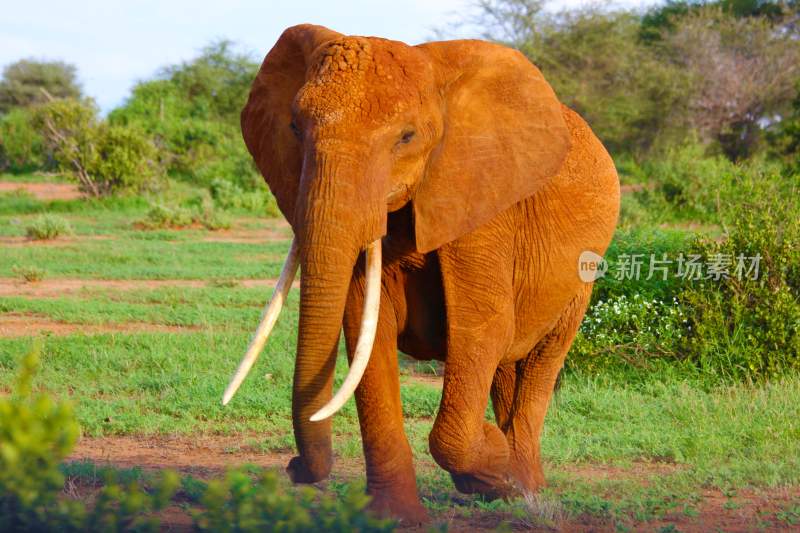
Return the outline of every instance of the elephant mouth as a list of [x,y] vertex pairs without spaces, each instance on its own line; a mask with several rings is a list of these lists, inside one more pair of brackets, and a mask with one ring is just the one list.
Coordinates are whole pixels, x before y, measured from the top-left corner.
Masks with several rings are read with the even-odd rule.
[[[366,247],[366,275],[365,298],[361,320],[360,333],[349,371],[339,390],[328,403],[310,417],[310,421],[315,422],[327,419],[338,411],[354,393],[367,367],[373,346],[377,329],[380,303],[382,256],[381,239],[376,239]],[[249,372],[263,349],[276,322],[290,289],[298,268],[298,243],[295,237],[285,261],[276,287],[262,314],[261,319],[244,356],[223,395],[223,405],[227,405],[233,397]]]
[[408,184],[401,183],[389,192],[386,197],[386,202],[389,212],[397,210],[401,208],[410,200],[411,194],[411,189]]

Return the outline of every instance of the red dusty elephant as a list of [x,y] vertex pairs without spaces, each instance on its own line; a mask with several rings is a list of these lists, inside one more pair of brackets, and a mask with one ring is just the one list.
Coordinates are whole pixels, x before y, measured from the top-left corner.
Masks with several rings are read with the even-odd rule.
[[[603,255],[614,231],[619,207],[619,185],[614,163],[580,116],[560,103],[538,69],[516,50],[477,40],[435,42],[414,46],[379,38],[345,36],[320,26],[302,25],[287,29],[263,61],[241,118],[245,142],[296,235],[280,281],[252,343],[224,398],[227,404],[265,342],[299,263],[302,272],[300,310],[292,411],[298,454],[287,467],[295,482],[315,482],[328,476],[332,468],[331,415],[355,392],[366,463],[367,487],[376,511],[412,522],[424,521],[426,513],[419,500],[411,452],[403,427],[397,356],[398,349],[416,358],[444,361],[442,400],[428,442],[435,461],[450,473],[458,490],[494,497],[535,490],[544,484],[539,439],[554,383],[586,309],[593,284],[578,277],[579,256],[586,250]],[[351,362],[350,372],[338,393],[332,397],[333,370],[342,326]],[[496,424],[483,419],[489,397],[493,403]]]

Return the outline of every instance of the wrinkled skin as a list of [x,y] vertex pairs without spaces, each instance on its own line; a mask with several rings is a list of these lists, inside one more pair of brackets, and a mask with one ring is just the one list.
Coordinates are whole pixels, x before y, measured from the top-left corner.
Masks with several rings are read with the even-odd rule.
[[[367,471],[367,487],[374,510],[414,523],[425,521],[426,513],[419,501],[410,448],[403,429],[397,349],[417,358],[445,361],[442,400],[429,440],[432,457],[450,473],[458,490],[497,498],[537,489],[545,484],[540,457],[540,433],[555,381],[588,303],[592,285],[578,279],[578,256],[587,249],[602,255],[610,241],[619,211],[619,184],[612,160],[582,119],[559,102],[539,71],[515,50],[479,41],[449,41],[415,46],[376,38],[348,37],[319,26],[301,25],[286,30],[263,63],[241,118],[245,142],[299,240],[302,277],[297,356],[293,392],[293,421],[298,454],[287,467],[294,482],[311,483],[327,478],[332,468],[331,420],[312,423],[308,418],[331,398],[336,349],[342,325],[351,358],[356,344],[364,295],[364,245],[381,237],[384,254],[378,331],[369,364],[356,393]],[[483,420],[488,399],[492,400],[497,424]]]

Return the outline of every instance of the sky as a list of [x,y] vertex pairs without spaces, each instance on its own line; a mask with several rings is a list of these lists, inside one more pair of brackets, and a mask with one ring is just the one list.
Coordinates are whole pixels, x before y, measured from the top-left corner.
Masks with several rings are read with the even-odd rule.
[[[473,4],[473,0],[144,0],[15,1],[4,0],[0,25],[0,67],[24,58],[66,61],[77,66],[79,79],[86,94],[94,98],[104,112],[122,104],[136,82],[153,77],[161,67],[191,59],[203,46],[216,39],[227,38],[237,42],[241,49],[260,61],[286,27],[305,22],[321,24],[345,34],[374,35],[415,44],[433,39],[435,29],[445,27]],[[638,7],[652,5],[657,0],[617,0],[613,2],[599,2],[595,0],[565,0],[549,2],[551,9],[569,8],[591,3],[621,7]]]

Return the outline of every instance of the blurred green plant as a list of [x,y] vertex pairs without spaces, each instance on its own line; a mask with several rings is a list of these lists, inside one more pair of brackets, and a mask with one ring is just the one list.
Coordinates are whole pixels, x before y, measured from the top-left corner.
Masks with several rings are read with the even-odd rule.
[[6,66],[3,71],[3,75],[0,81],[0,114],[6,113],[15,108],[21,108],[30,107],[45,102],[47,98],[45,92],[57,98],[80,98],[81,90],[76,78],[76,66],[58,61],[38,61],[30,59],[22,59]]
[[230,41],[223,40],[210,44],[193,60],[164,68],[156,79],[139,83],[126,103],[108,116],[113,125],[136,126],[147,134],[160,149],[161,161],[170,175],[203,186],[209,186],[212,181],[220,179],[234,183],[243,190],[252,190],[262,182],[241,137],[239,122],[239,114],[245,102],[258,65],[246,55],[237,53]]
[[14,265],[12,268],[12,273],[26,282],[31,283],[35,283],[43,280],[47,273],[45,269],[37,266],[24,266]]
[[73,234],[73,230],[68,220],[60,216],[47,213],[38,216],[31,221],[25,228],[26,234],[29,239],[36,240],[50,240],[61,236]]
[[277,217],[281,216],[276,200],[269,190],[263,184],[257,190],[246,191],[234,183],[230,181],[217,178],[210,183],[211,196],[216,204],[225,209],[241,209],[260,214],[261,216]]
[[21,108],[14,108],[4,115],[0,116],[0,170],[8,171],[16,173],[22,173],[45,168],[52,166],[50,160],[51,156],[46,149],[44,139],[34,124],[33,114],[29,109]]
[[191,207],[186,207],[156,203],[151,206],[144,219],[138,220],[134,225],[139,228],[148,230],[161,229],[180,229],[189,227],[193,225],[201,226],[212,231],[230,229],[232,222],[231,216],[222,211],[215,209],[213,205],[205,203]]
[[98,119],[95,104],[88,100],[54,99],[36,109],[36,123],[61,169],[78,181],[81,190],[92,196],[102,196],[126,190],[140,191],[154,188],[161,176],[157,150],[153,144],[142,131],[135,127],[119,127]]
[[199,531],[232,532],[282,531],[287,533],[316,532],[321,531],[342,533],[356,531],[363,533],[394,531],[395,522],[375,518],[365,511],[369,499],[359,487],[352,486],[340,497],[322,495],[312,488],[306,487],[291,493],[280,487],[276,473],[269,471],[263,472],[255,482],[242,470],[228,471],[224,479],[211,481],[200,498],[203,508],[194,514],[195,526]]
[[62,401],[55,401],[45,394],[33,392],[33,380],[39,365],[40,349],[37,345],[21,361],[17,381],[11,396],[0,398],[0,531],[158,531],[159,521],[152,513],[161,509],[169,502],[179,483],[178,476],[170,472],[164,473],[151,492],[142,491],[136,483],[123,487],[109,478],[91,506],[63,495],[64,476],[58,465],[70,454],[79,434],[79,427],[70,404]]

